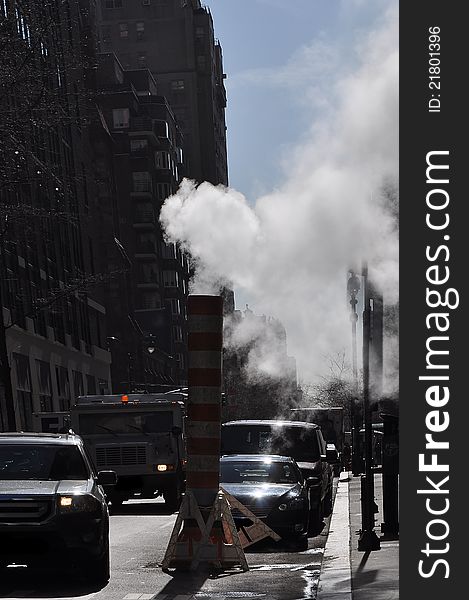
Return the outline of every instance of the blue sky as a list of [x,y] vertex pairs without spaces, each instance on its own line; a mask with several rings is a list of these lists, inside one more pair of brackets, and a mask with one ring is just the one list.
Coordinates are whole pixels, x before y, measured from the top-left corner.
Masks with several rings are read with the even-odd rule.
[[[280,184],[289,168],[291,147],[301,141],[315,119],[319,120],[333,98],[335,81],[344,73],[355,66],[357,59],[355,48],[389,5],[389,0],[206,0],[214,19],[215,34],[222,44],[228,97],[227,111],[229,174],[230,185],[244,193],[251,202]],[[311,88],[316,88],[317,92],[311,97]],[[307,86],[310,93],[304,94]]]

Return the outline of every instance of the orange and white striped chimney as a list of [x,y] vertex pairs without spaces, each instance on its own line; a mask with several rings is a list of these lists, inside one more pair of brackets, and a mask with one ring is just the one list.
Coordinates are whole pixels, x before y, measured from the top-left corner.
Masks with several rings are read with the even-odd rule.
[[223,300],[222,296],[192,295],[188,299],[188,398],[186,424],[187,457],[186,476],[186,489],[192,492],[200,508],[212,506],[218,494],[219,486],[221,414],[222,362],[223,330]]

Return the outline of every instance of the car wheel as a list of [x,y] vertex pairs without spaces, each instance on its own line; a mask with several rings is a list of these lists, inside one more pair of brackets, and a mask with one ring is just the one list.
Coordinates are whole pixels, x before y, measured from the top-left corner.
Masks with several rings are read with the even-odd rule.
[[310,509],[309,521],[309,525],[308,530],[309,535],[316,535],[320,532],[322,524],[322,515],[319,507],[314,509]]
[[103,554],[99,559],[92,560],[89,564],[88,577],[95,583],[102,585],[106,585],[110,578],[110,559],[109,542],[106,542]]
[[324,516],[329,517],[332,513],[333,508],[332,493],[332,489],[330,489],[327,494],[323,501],[323,512]]
[[304,551],[308,549],[308,539],[307,535],[301,535],[303,536],[297,538],[295,541],[295,547],[297,551]]

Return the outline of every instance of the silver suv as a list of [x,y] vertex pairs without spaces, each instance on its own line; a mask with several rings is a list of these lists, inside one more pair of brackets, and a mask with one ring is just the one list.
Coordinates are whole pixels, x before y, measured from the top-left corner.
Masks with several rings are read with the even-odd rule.
[[[0,569],[12,564],[25,564],[32,567],[53,565],[67,567],[73,566],[83,570],[87,577],[99,583],[106,583],[109,578],[109,515],[103,485],[114,485],[117,477],[112,471],[96,473],[85,452],[81,438],[75,435],[18,433],[0,433],[0,545]],[[51,554],[55,558],[51,564]]]

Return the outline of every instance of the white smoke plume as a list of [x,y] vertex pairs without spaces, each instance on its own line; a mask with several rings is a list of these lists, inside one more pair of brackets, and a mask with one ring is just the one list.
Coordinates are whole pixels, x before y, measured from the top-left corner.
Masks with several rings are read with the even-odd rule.
[[257,313],[272,315],[279,319],[287,330],[289,354],[296,358],[301,378],[310,382],[325,371],[325,358],[351,345],[349,311],[346,293],[346,276],[348,268],[367,260],[374,282],[384,293],[386,302],[397,301],[398,243],[394,216],[384,206],[382,198],[383,185],[398,179],[398,31],[397,10],[392,7],[357,50],[361,62],[358,68],[336,82],[335,88],[330,90],[331,103],[320,119],[312,123],[310,132],[289,158],[284,184],[251,204],[236,190],[203,183],[197,187],[185,179],[177,194],[167,199],[161,211],[161,221],[169,239],[180,243],[197,261],[197,274],[192,293],[217,293],[220,281],[228,282],[236,289],[242,289]]

